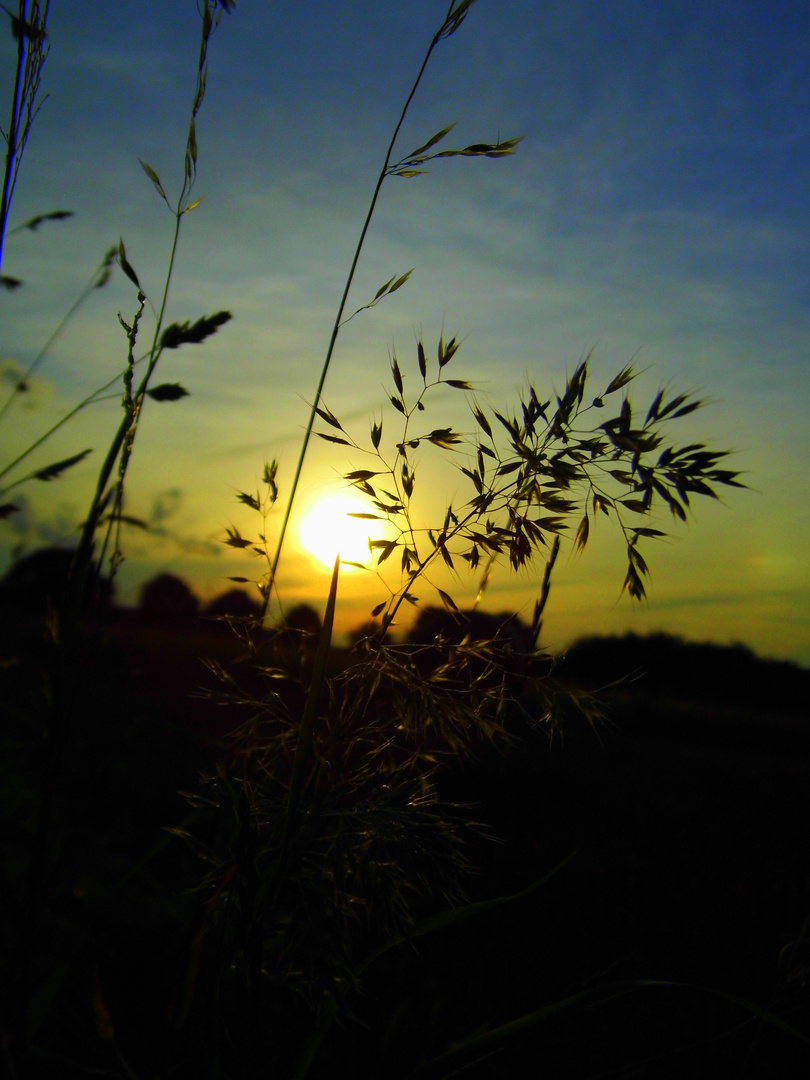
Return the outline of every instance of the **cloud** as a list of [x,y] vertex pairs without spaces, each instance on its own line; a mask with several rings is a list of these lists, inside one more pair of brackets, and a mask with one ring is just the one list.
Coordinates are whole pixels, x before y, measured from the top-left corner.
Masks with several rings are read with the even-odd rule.
[[168,550],[192,558],[218,558],[222,553],[221,545],[209,537],[200,537],[186,532],[182,525],[187,500],[183,491],[176,486],[158,492],[152,498],[152,506],[146,521],[146,531],[132,530],[128,537],[128,542],[140,557],[154,557],[155,552]]
[[13,502],[19,509],[1,522],[3,529],[9,531],[24,547],[75,545],[78,541],[79,512],[75,504],[67,502],[54,505],[49,503],[46,515],[26,495],[14,493]]
[[157,494],[154,499],[151,512],[148,521],[150,528],[155,535],[161,535],[161,530],[164,522],[176,516],[179,512],[183,503],[183,493],[179,488],[173,487]]

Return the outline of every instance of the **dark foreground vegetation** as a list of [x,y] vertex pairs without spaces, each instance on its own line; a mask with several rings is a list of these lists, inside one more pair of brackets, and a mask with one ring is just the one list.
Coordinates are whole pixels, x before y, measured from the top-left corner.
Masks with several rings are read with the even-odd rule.
[[[570,650],[557,674],[589,691],[620,676],[638,676],[602,694],[609,718],[593,730],[580,718],[562,716],[558,737],[549,743],[547,726],[533,726],[532,685],[527,683],[507,722],[513,746],[476,746],[473,759],[443,767],[436,776],[441,799],[470,804],[495,839],[470,834],[468,898],[475,901],[526,893],[477,917],[390,950],[368,969],[349,996],[349,1016],[328,1031],[308,1073],[316,1077],[445,1076],[464,1066],[469,1077],[787,1077],[807,1075],[810,1048],[734,1002],[738,995],[810,1037],[810,955],[805,922],[810,910],[810,719],[806,705],[809,671],[758,659],[744,649],[691,644],[660,636],[586,640]],[[200,656],[238,670],[239,638],[223,623],[204,619],[179,589],[166,581],[145,594],[139,612],[109,608],[88,639],[89,666],[81,698],[82,724],[63,764],[31,982],[33,1039],[24,1077],[107,1075],[145,1077],[216,1075],[209,1029],[217,1024],[216,975],[209,956],[192,948],[201,894],[199,854],[168,828],[188,825],[190,802],[179,793],[200,790],[199,775],[229,756],[228,733],[243,717],[236,708],[194,694],[217,685]],[[9,971],[23,915],[20,906],[39,787],[38,724],[46,714],[44,613],[33,594],[22,609],[6,588],[2,636],[2,944],[4,969]],[[291,1075],[311,1021],[298,1001],[281,996],[262,1005],[259,1076]],[[521,1016],[526,1030],[490,1047],[485,1034]],[[536,1011],[585,993],[590,1008],[558,1009],[541,1023]],[[444,1065],[434,1060],[456,1041],[468,1040],[466,1052]],[[352,662],[349,648],[332,652],[333,668]],[[567,858],[565,865],[540,888],[525,892]]]

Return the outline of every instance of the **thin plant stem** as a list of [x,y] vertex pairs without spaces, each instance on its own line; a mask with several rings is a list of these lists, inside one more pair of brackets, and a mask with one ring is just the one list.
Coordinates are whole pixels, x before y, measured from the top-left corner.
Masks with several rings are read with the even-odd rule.
[[[16,458],[0,471],[0,479],[7,475],[11,470],[51,437],[59,429],[87,406],[103,401],[117,399],[118,395],[109,395],[103,398],[99,396],[119,382],[125,373],[126,368],[118,373],[108,382],[94,391],[70,410],[48,430],[31,444]],[[0,490],[0,495],[4,494],[24,481],[19,480]],[[139,364],[150,357],[150,353],[146,353],[135,361],[135,365]]]
[[[59,622],[57,663],[53,683],[53,700],[43,756],[45,777],[37,811],[36,825],[26,879],[22,924],[16,951],[13,978],[15,988],[16,1030],[14,1034],[16,1045],[22,1053],[27,1043],[30,1002],[29,972],[37,939],[44,870],[53,816],[53,799],[69,737],[79,683],[85,674],[81,664],[76,663],[76,649],[82,639],[75,631],[85,611],[90,580],[95,531],[108,499],[107,485],[119,456],[123,454],[118,481],[118,504],[119,508],[126,469],[136,434],[141,405],[162,350],[160,339],[178,245],[181,221],[193,183],[196,161],[196,141],[192,160],[187,143],[184,179],[174,214],[175,220],[171,250],[147,368],[134,396],[127,385],[125,413],[103,463],[69,576]],[[204,88],[203,68],[208,35],[211,31],[211,10],[206,2],[203,24],[203,46],[192,120],[199,108]],[[134,365],[132,356],[138,319],[130,330],[128,374]],[[141,312],[146,298],[138,287],[138,299]],[[120,249],[121,264],[127,269],[122,242]],[[96,577],[101,571],[100,560],[96,567]]]
[[90,281],[85,287],[77,299],[68,310],[29,366],[17,381],[14,388],[5,403],[0,408],[0,421],[16,398],[27,381],[34,373],[41,363],[47,353],[83,304],[94,290],[98,288],[101,282],[100,276],[108,265],[106,258],[94,272]]
[[[10,207],[13,190],[12,175],[15,171],[15,162],[17,154],[17,138],[22,76],[25,63],[25,35],[20,31],[17,42],[17,61],[7,140],[2,188],[0,195],[0,269],[2,265],[3,248],[8,214]],[[25,0],[19,0],[19,17],[25,19]]]
[[343,315],[359,259],[376,206],[377,200],[389,166],[396,140],[434,49],[439,40],[455,5],[456,0],[452,0],[443,24],[431,40],[418,74],[402,109],[387,150],[373,193],[368,211],[362,227],[334,322],[326,355],[316,390],[283,517],[274,556],[271,564],[267,586],[263,591],[263,600],[260,618],[262,623],[266,615],[270,596],[275,583],[277,570],[304,463],[312,433],[319,403],[331,362]]
[[21,161],[32,123],[39,109],[36,100],[41,72],[47,56],[47,48],[43,48],[50,0],[46,0],[41,12],[38,0],[33,0],[29,9],[27,0],[19,0],[16,16],[6,9],[18,42],[14,89],[11,106],[9,129],[6,135],[6,149],[2,187],[0,191],[0,268],[2,263],[7,222]]
[[[127,409],[111,444],[99,475],[91,507],[83,526],[65,601],[65,610],[71,620],[78,616],[81,596],[86,586],[88,568],[94,540],[94,536],[106,499],[106,490],[108,482],[124,444],[128,441],[130,454],[137,430],[141,406],[153,373],[162,353],[159,343],[170,287],[178,245],[182,217],[185,212],[184,202],[192,186],[186,173],[174,215],[175,219],[172,243],[161,302],[158,313],[146,371],[133,397],[135,409]],[[122,474],[119,487],[122,492],[124,478]],[[144,297],[139,289],[138,297],[140,303]],[[100,575],[100,561],[95,575]]]

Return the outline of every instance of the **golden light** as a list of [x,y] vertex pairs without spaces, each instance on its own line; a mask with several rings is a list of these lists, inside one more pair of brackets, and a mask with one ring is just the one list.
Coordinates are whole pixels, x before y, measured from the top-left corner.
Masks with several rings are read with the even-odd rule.
[[[299,542],[308,553],[326,568],[331,569],[338,551],[342,562],[356,562],[368,567],[373,566],[368,546],[368,540],[381,538],[389,532],[386,521],[359,518],[348,515],[370,512],[369,504],[351,494],[331,496],[315,504],[303,517],[299,529]],[[354,572],[354,567],[344,566],[341,571]]]

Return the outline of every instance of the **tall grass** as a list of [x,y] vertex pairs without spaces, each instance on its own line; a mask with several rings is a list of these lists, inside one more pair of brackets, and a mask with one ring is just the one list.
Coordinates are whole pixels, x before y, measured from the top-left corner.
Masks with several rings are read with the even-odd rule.
[[[47,37],[48,0],[42,5],[36,0],[18,2],[16,13],[6,10],[16,44],[16,59],[8,125],[4,135],[6,146],[0,195],[0,265],[1,269],[8,218],[26,145],[40,105],[38,99],[41,76],[48,52]],[[3,288],[15,289],[21,283],[9,275],[0,279]],[[42,220],[64,216],[61,212],[42,215],[37,223],[25,223],[30,227],[36,227]]]
[[[152,388],[151,381],[163,352],[203,341],[231,318],[227,311],[189,323],[163,325],[182,221],[196,204],[191,197],[196,177],[197,150],[196,119],[204,99],[209,41],[221,14],[216,6],[206,3],[203,10],[199,62],[183,162],[183,179],[176,203],[171,205],[155,171],[142,163],[145,172],[170,210],[174,221],[171,249],[151,342],[145,357],[136,358],[136,344],[147,299],[121,239],[115,252],[119,267],[136,288],[136,309],[130,323],[118,315],[127,343],[121,422],[103,461],[82,529],[66,590],[50,629],[57,649],[50,677],[50,710],[42,747],[43,779],[25,891],[11,984],[14,988],[14,1037],[17,1045],[25,1045],[28,1027],[29,975],[36,940],[44,870],[55,795],[76,715],[77,686],[82,682],[82,623],[88,614],[105,560],[109,558],[112,574],[120,561],[120,530],[123,514],[125,482],[145,399],[174,400],[184,394],[181,388],[168,384]],[[23,1],[14,24],[20,44],[19,68],[25,73],[27,122],[18,138],[12,110],[12,126],[7,137],[6,176],[11,178],[3,194],[4,218],[13,191],[22,152],[35,111],[33,103],[44,58],[46,8],[36,23],[37,10],[29,14]],[[49,481],[59,476],[90,453],[86,450],[21,478]],[[146,369],[137,381],[134,368],[142,361]],[[5,505],[6,514],[15,512],[14,504]],[[7,469],[22,461],[21,455]],[[15,102],[20,92],[15,84]]]
[[[410,368],[391,359],[390,420],[373,422],[367,435],[350,433],[325,403],[326,382],[364,244],[386,179],[417,179],[425,162],[437,158],[509,158],[519,138],[440,150],[452,127],[445,127],[401,157],[395,144],[430,58],[463,26],[474,0],[453,0],[432,37],[387,146],[341,295],[296,466],[277,527],[273,511],[280,494],[277,463],[266,464],[259,492],[237,496],[258,515],[255,537],[230,529],[224,543],[262,559],[260,618],[237,625],[247,644],[244,664],[220,674],[228,707],[243,714],[230,751],[188,794],[190,817],[174,830],[204,860],[180,939],[171,942],[172,986],[160,1001],[167,1048],[151,1066],[139,1065],[116,1032],[128,1024],[109,1006],[98,971],[94,981],[95,1041],[84,1049],[89,1070],[102,1061],[111,1075],[243,1077],[329,1075],[324,1056],[337,1025],[355,1024],[370,970],[420,940],[538,890],[562,865],[527,883],[518,895],[472,900],[467,840],[488,831],[470,808],[442,797],[442,772],[488,743],[508,745],[524,722],[553,732],[560,723],[565,695],[593,724],[599,717],[597,703],[556,683],[539,641],[559,540],[570,526],[577,551],[586,548],[596,517],[611,521],[627,542],[624,587],[632,601],[643,598],[648,567],[639,547],[664,533],[648,524],[657,505],[684,522],[694,496],[716,497],[716,487],[741,486],[718,450],[673,442],[671,426],[700,407],[698,399],[661,392],[639,414],[627,394],[635,373],[628,365],[606,384],[589,391],[588,359],[578,364],[560,394],[546,397],[531,384],[509,413],[487,410],[466,378],[448,377],[460,347],[455,336],[430,350],[420,339]],[[41,788],[4,1022],[6,1059],[13,1076],[37,1076],[44,1049],[35,1041],[69,972],[69,964],[56,965],[34,989],[53,815],[67,750],[81,723],[79,688],[95,588],[105,566],[114,574],[120,559],[125,486],[144,405],[183,397],[179,384],[151,385],[164,352],[201,343],[231,320],[230,312],[167,324],[170,287],[185,218],[193,209],[198,154],[196,120],[204,100],[209,46],[222,12],[233,13],[234,2],[204,0],[201,15],[201,44],[178,198],[170,201],[158,172],[142,161],[143,171],[172,216],[172,246],[149,343],[138,356],[147,299],[121,239],[113,258],[134,288],[132,314],[120,321],[126,344],[121,421],[98,475],[61,606],[51,621],[50,709],[42,741]],[[340,564],[336,559],[320,637],[264,625],[311,435],[365,454],[370,468],[345,472],[345,479],[368,499],[367,517],[388,523],[391,538],[370,543],[370,562],[385,592],[371,613],[376,628],[341,666],[336,664],[330,641],[340,586]],[[434,565],[482,574],[479,598],[498,559],[517,571],[543,565],[528,647],[520,656],[506,631],[475,640],[452,595],[430,583]],[[437,1056],[409,1047],[406,1058],[415,1075],[450,1076],[525,1030],[642,987],[638,980],[584,990],[484,1033],[474,1032]],[[432,591],[460,625],[458,635],[425,648],[395,643],[390,631],[403,605],[418,605],[416,589]],[[463,450],[465,495],[435,521],[424,520],[418,501],[429,451],[441,456]],[[439,386],[469,396],[472,436],[426,418]],[[85,456],[81,452],[13,482],[55,479]],[[356,314],[406,286],[410,271],[390,278]],[[16,178],[18,142],[7,142],[6,176]],[[785,1022],[743,1001],[743,1006],[785,1030]],[[78,405],[63,422],[107,390],[111,383]],[[394,1047],[388,1073],[403,1075]],[[21,0],[18,20],[32,16]],[[141,1050],[152,1036],[140,1030]]]

